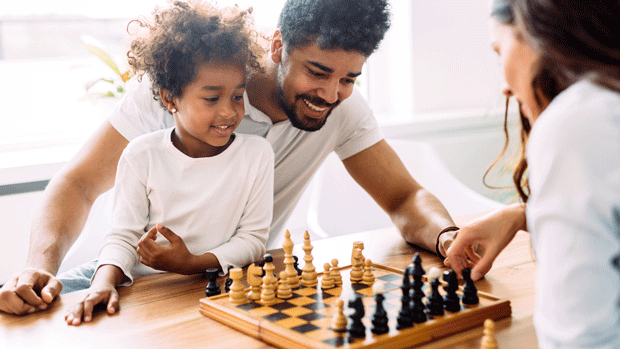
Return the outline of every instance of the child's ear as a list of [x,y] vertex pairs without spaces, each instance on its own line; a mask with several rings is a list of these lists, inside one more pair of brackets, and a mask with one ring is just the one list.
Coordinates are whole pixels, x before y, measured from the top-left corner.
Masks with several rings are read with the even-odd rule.
[[172,99],[168,98],[169,92],[169,90],[165,89],[160,89],[159,92],[160,98],[163,103],[166,107],[172,114],[176,113],[177,110],[174,102]]
[[282,56],[283,46],[282,35],[280,31],[276,30],[272,38],[270,46],[270,57],[274,63],[279,64],[282,62]]

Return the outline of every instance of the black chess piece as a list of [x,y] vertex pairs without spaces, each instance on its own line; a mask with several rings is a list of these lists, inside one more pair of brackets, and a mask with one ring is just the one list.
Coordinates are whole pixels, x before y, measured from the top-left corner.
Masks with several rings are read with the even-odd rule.
[[383,302],[385,298],[382,293],[378,293],[374,296],[376,303],[375,310],[371,318],[371,322],[372,324],[371,328],[371,332],[375,334],[383,334],[389,332],[388,321],[388,317],[386,312],[383,306]]
[[439,278],[435,278],[430,281],[431,290],[427,298],[427,302],[426,306],[428,314],[431,315],[440,316],[444,314],[444,310],[443,299],[439,292],[439,287],[440,283]]
[[350,337],[357,338],[364,338],[366,334],[366,330],[365,326],[362,321],[362,319],[365,315],[364,304],[363,306],[362,298],[356,296],[354,300],[349,300],[348,307],[354,309],[354,313],[348,316],[352,319],[352,321],[348,328],[348,332]]
[[460,303],[460,298],[456,292],[458,289],[458,282],[456,274],[453,270],[448,271],[444,271],[443,275],[443,279],[447,284],[443,287],[447,294],[444,297],[444,309],[451,312],[457,312],[461,310]]
[[261,279],[263,277],[264,277],[266,272],[265,272],[264,268],[265,264],[265,260],[264,259],[258,262],[259,267],[263,268],[262,269]]
[[294,265],[293,265],[295,270],[297,271],[299,277],[302,273],[302,269],[299,268],[299,264],[298,260],[299,260],[297,256],[293,256],[294,260]]
[[462,303],[468,305],[474,305],[479,303],[479,298],[477,294],[477,288],[475,284],[471,278],[471,268],[465,268],[462,272],[463,277],[465,282],[463,289]]
[[410,274],[413,278],[412,292],[410,295],[411,299],[417,298],[421,300],[425,297],[425,295],[422,289],[424,284],[423,279],[425,272],[422,266],[422,260],[417,251],[413,257],[413,261],[410,266],[411,270],[410,269]]
[[221,290],[219,285],[216,280],[218,275],[218,269],[216,268],[206,269],[206,276],[208,277],[209,281],[206,287],[206,296],[209,297],[221,294]]
[[397,324],[396,328],[400,330],[406,328],[411,327],[413,324],[412,320],[410,317],[411,310],[410,307],[410,299],[409,295],[411,287],[409,271],[409,268],[405,268],[403,274],[403,280],[401,288],[402,292],[401,301],[401,308],[397,317]]
[[233,281],[230,277],[230,269],[234,268],[232,267],[234,266],[228,266],[228,276],[226,280],[225,281],[225,290],[227,293],[230,292],[230,286],[231,286]]

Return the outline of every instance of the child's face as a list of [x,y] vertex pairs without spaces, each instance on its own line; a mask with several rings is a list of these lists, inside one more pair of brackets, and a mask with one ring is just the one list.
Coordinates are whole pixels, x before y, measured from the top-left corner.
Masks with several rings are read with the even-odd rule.
[[222,147],[229,143],[231,135],[243,118],[244,112],[245,71],[243,67],[218,63],[205,63],[198,67],[195,80],[183,89],[181,96],[174,99],[174,105],[177,110],[174,114],[176,126],[175,132],[182,144],[182,149],[187,155],[196,157],[208,155],[210,151],[214,151],[213,155],[219,153],[214,147]]

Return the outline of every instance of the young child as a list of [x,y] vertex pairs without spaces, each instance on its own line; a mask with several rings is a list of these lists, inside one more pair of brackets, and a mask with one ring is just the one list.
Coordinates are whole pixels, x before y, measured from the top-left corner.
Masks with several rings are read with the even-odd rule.
[[138,74],[147,74],[152,82],[154,96],[174,119],[176,127],[141,136],[130,143],[119,161],[116,178],[113,214],[113,227],[101,250],[90,286],[81,299],[64,317],[68,325],[91,321],[93,306],[104,302],[110,315],[119,309],[119,296],[115,286],[130,285],[135,277],[160,270],[185,274],[200,273],[211,267],[227,271],[229,266],[241,267],[260,258],[264,253],[273,211],[273,152],[269,143],[262,137],[232,133],[243,119],[246,72],[259,69],[258,58],[260,50],[250,29],[250,11],[241,11],[237,8],[218,9],[208,3],[189,0],[173,2],[169,7],[154,10],[154,23],[139,20],[133,21],[148,29],[148,36],[134,40],[128,54],[130,65]]
[[[586,3],[566,0],[494,0],[492,29],[495,37],[493,48],[498,54],[507,84],[506,95],[516,97],[521,111],[531,126],[526,145],[529,190],[522,171],[514,178],[526,203],[507,207],[463,228],[448,251],[447,263],[459,271],[473,262],[477,279],[490,269],[494,259],[510,241],[518,229],[526,228],[531,234],[532,244],[537,260],[534,321],[540,348],[620,348],[620,32],[616,29],[620,14],[620,6],[617,1],[593,0]],[[485,251],[479,260],[471,251],[474,242],[480,243]]]

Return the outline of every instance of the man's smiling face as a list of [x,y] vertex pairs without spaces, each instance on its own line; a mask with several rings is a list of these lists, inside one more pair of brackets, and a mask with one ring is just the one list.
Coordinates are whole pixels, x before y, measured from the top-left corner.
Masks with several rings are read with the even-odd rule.
[[289,53],[283,46],[278,53],[280,56],[278,70],[278,100],[280,106],[294,126],[305,131],[315,131],[320,129],[333,109],[352,94],[356,79],[360,74],[367,57],[358,52],[339,50],[323,50],[313,44],[305,47],[291,49]]

